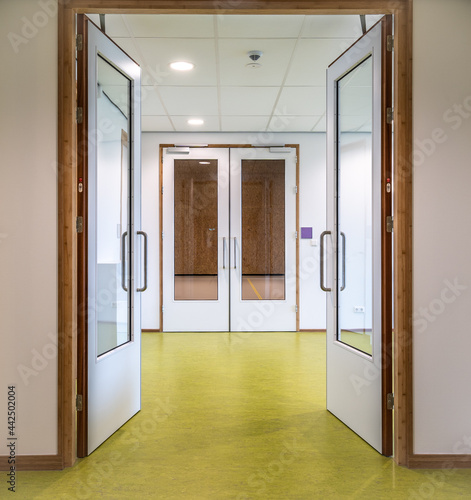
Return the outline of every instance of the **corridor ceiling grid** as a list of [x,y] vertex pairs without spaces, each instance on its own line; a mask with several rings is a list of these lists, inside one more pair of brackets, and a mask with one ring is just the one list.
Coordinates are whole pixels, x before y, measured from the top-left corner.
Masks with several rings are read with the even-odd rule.
[[[106,33],[142,67],[142,131],[247,132],[326,132],[326,67],[362,35],[360,16],[250,15],[136,15],[106,14],[105,19]],[[360,130],[364,123],[362,108],[368,108],[368,102],[362,103],[362,95],[367,99],[371,94],[358,88],[356,102],[350,120],[352,130]],[[189,61],[195,65],[193,70],[184,72],[172,70],[168,65],[175,61]],[[251,61],[247,53],[253,50],[262,51],[259,68],[254,69],[247,66]],[[368,29],[380,19],[382,15],[367,15],[366,20]],[[197,127],[187,124],[189,118],[201,118],[205,123]],[[99,15],[88,16],[100,27]]]

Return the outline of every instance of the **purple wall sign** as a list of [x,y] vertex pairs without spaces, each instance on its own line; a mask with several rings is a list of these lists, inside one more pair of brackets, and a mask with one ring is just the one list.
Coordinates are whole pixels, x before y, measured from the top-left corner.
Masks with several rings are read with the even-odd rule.
[[312,227],[301,227],[301,239],[312,239]]

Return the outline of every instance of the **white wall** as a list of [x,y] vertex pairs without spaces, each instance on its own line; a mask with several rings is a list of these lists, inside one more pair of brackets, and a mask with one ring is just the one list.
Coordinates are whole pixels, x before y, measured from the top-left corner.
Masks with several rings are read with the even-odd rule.
[[[17,454],[57,454],[57,178],[56,174],[57,100],[57,18],[52,18],[33,0],[2,0],[0,7],[0,58],[2,62],[0,90],[1,127],[0,140],[1,161],[0,172],[0,375],[0,427],[4,436],[0,443],[0,454],[7,454],[6,443],[7,418],[6,403],[7,385],[15,383],[17,394],[17,425],[18,439]],[[20,43],[15,50],[10,40]]]
[[467,0],[414,0],[414,138],[415,142],[414,189],[414,309],[415,313],[413,350],[414,402],[414,449],[416,453],[471,453],[470,445],[464,444],[463,437],[471,437],[471,337],[470,333],[471,289],[471,163],[471,68],[469,51],[471,46],[471,2]]
[[[159,271],[158,267],[159,223],[158,215],[159,183],[158,173],[159,169],[158,154],[160,144],[196,143],[201,144],[271,144],[275,143],[300,144],[300,226],[313,227],[313,239],[319,241],[319,236],[325,228],[325,134],[255,133],[144,133],[142,159],[143,167],[143,191],[142,195],[143,217],[143,230],[149,233],[149,277],[148,290],[142,295],[142,320],[144,329],[159,329]],[[325,293],[319,289],[319,246],[311,246],[310,240],[300,239],[300,329],[325,329]]]

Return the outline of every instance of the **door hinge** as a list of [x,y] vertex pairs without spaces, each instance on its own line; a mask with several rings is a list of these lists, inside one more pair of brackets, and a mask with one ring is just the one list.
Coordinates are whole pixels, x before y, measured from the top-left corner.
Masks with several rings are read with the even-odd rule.
[[394,120],[394,109],[390,107],[387,108],[387,113],[386,118],[387,124],[392,124]]
[[392,233],[394,229],[394,220],[393,216],[387,216],[386,221],[386,230],[388,233]]
[[161,191],[162,196],[164,192],[164,188],[162,185],[161,190]]
[[387,409],[389,410],[393,410],[394,408],[394,393],[388,393],[387,396]]
[[162,306],[162,314],[164,311],[164,306]]
[[81,107],[77,107],[76,110],[76,121],[79,125],[80,124],[83,122],[83,108]]
[[163,241],[164,238],[164,233],[162,230],[161,237]]
[[387,51],[389,52],[393,52],[394,48],[394,39],[393,35],[388,35],[387,38]]
[[83,218],[82,216],[78,216],[77,218],[76,216],[76,232],[78,233],[82,233],[83,231]]
[[298,186],[295,186],[294,189],[295,194],[299,193],[298,192]]
[[298,310],[298,306],[296,303],[295,307],[295,311],[297,314]]
[[82,51],[83,49],[83,35],[81,34],[77,34],[76,37],[76,45],[77,51]]
[[76,397],[76,411],[83,411],[83,398],[81,394],[77,394]]
[[298,231],[295,231],[295,239],[299,238],[298,237]]

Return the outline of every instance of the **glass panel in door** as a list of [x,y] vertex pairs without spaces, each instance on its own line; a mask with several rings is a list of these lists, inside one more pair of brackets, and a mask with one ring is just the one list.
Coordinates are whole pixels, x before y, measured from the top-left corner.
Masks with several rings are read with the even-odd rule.
[[175,301],[184,300],[218,300],[218,161],[214,159],[190,160],[174,160],[174,297]]
[[242,225],[242,300],[285,300],[285,159],[279,159],[273,160],[265,159],[259,160],[242,160],[241,199]]
[[130,235],[130,154],[129,141],[130,133],[131,81],[102,57],[97,55],[97,104],[96,108],[97,138],[96,191],[96,299],[97,356],[100,356],[130,340],[130,307],[131,295],[129,289]]
[[373,175],[372,134],[373,72],[372,57],[370,56],[337,81],[337,126],[338,144],[337,167],[337,239],[339,247],[337,274],[340,278],[336,281],[338,302],[337,340],[367,354],[372,356],[373,286]]

